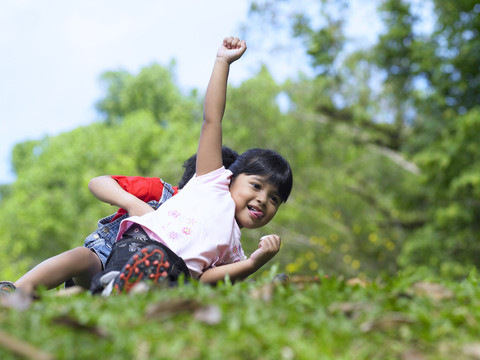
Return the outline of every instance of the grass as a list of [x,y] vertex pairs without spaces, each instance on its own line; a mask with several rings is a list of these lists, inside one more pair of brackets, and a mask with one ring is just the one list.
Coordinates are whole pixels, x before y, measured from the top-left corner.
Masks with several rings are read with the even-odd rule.
[[[272,283],[273,274],[260,280],[232,285],[228,283],[213,287],[191,284],[168,289],[156,289],[143,293],[104,298],[83,293],[62,298],[57,291],[41,291],[39,300],[33,301],[27,309],[20,310],[5,304],[0,307],[0,321],[3,337],[8,336],[20,341],[20,346],[24,351],[30,344],[32,353],[25,357],[40,359],[310,359],[480,359],[478,331],[480,322],[480,294],[477,275],[474,271],[466,278],[458,282],[426,278],[419,273],[403,274],[376,282],[355,284],[342,278],[324,278],[320,273],[316,278],[292,276],[287,284]],[[0,359],[25,359],[2,340],[0,344]]]

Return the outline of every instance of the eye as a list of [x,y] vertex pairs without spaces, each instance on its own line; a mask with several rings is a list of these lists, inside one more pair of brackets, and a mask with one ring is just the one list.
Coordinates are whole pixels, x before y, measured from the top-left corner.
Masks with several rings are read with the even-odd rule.
[[252,187],[257,190],[260,190],[261,189],[261,185],[257,183],[252,183]]
[[280,200],[278,196],[273,195],[269,197],[271,198],[270,199],[275,205],[280,203]]

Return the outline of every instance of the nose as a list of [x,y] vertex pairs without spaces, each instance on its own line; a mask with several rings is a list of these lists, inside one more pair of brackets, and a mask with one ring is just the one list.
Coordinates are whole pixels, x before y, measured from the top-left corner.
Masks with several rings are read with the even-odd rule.
[[267,200],[267,196],[266,192],[265,192],[262,191],[257,194],[257,201],[262,205],[264,205],[265,204]]

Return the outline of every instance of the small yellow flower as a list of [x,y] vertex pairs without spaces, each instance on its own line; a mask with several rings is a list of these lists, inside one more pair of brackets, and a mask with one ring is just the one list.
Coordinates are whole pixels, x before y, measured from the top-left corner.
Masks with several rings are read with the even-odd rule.
[[294,273],[299,270],[299,265],[295,263],[291,263],[286,265],[286,271],[289,273]]
[[345,253],[348,252],[349,249],[349,245],[347,244],[342,244],[340,248],[341,252]]
[[394,243],[391,241],[387,241],[387,244],[386,242],[385,247],[390,251],[391,251],[395,250],[395,246],[396,247]]
[[351,266],[354,270],[360,269],[359,268],[361,264],[360,261],[355,259],[355,260],[352,261]]
[[352,256],[348,254],[346,254],[343,258],[343,262],[346,264],[350,264],[352,260]]

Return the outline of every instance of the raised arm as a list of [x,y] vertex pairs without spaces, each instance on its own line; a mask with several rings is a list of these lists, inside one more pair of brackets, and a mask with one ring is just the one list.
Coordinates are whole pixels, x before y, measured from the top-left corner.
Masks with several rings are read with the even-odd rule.
[[115,206],[125,209],[131,216],[135,215],[140,216],[148,212],[154,211],[148,204],[126,191],[119,185],[115,179],[108,175],[105,175],[96,177],[91,180],[88,185],[90,191],[97,199]]
[[204,103],[204,118],[198,147],[196,171],[197,175],[202,175],[222,167],[222,132],[221,123],[225,108],[226,101],[227,83],[230,64],[241,57],[246,49],[246,42],[234,37],[224,38],[222,45],[218,49],[214,66],[206,92]]

